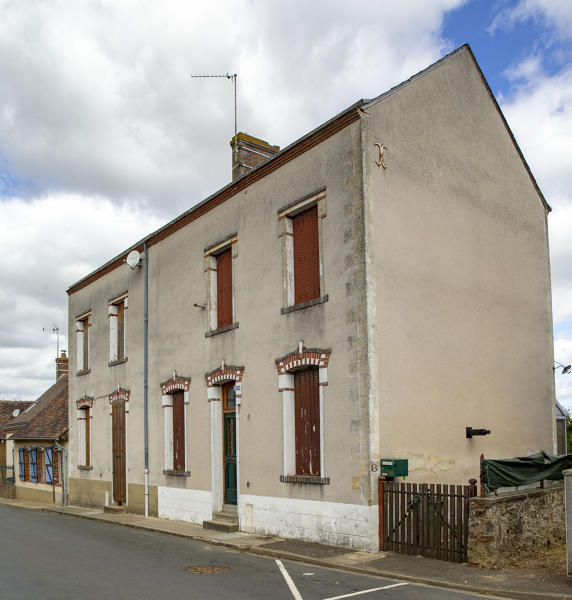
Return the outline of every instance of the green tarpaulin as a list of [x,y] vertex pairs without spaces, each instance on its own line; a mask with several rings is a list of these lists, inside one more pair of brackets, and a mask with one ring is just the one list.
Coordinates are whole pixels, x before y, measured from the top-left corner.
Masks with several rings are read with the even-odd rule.
[[498,488],[520,486],[537,482],[543,480],[558,480],[563,479],[562,471],[572,467],[572,454],[560,456],[554,456],[543,451],[529,456],[503,460],[485,459],[481,460],[481,470],[486,493]]

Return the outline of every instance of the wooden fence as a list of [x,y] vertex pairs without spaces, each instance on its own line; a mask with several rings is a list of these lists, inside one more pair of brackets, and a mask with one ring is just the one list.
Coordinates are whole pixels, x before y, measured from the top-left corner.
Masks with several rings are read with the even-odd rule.
[[380,512],[379,517],[380,549],[455,562],[465,562],[467,558],[468,526],[469,522],[469,498],[476,496],[476,486],[396,483],[379,479],[379,500]]

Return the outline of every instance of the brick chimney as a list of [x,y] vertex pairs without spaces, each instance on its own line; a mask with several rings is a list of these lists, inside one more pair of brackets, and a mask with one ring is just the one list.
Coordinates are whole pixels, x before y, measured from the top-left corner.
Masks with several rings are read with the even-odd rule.
[[235,137],[232,138],[230,143],[232,150],[232,181],[237,180],[265,161],[280,150],[280,146],[274,146],[263,140],[254,137],[245,133],[239,132],[236,136],[236,141],[237,151],[235,154]]
[[58,379],[63,375],[68,375],[68,358],[65,350],[62,350],[60,357],[55,359],[56,365],[56,379]]

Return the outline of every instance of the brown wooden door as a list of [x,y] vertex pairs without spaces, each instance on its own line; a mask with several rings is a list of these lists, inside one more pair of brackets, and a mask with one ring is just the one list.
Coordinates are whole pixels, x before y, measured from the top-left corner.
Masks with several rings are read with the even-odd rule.
[[294,373],[295,392],[295,434],[296,456],[296,474],[320,476],[320,419],[319,394],[319,377],[317,368],[313,368]]
[[184,392],[180,390],[173,393],[173,445],[174,463],[173,467],[175,471],[185,471],[185,452],[184,401]]
[[126,501],[126,464],[125,421],[125,403],[122,401],[112,403],[112,442],[113,464],[113,499],[120,505]]

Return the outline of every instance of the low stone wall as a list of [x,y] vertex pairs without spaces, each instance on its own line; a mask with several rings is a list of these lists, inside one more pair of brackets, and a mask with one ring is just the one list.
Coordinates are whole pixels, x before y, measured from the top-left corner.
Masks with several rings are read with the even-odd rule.
[[564,489],[563,484],[549,488],[526,490],[482,498],[478,497],[470,500],[470,508],[468,554],[468,562],[487,568],[500,568],[515,564],[554,544],[564,543],[565,537],[565,522]]
[[10,484],[0,484],[0,497],[2,497],[12,499],[16,497],[15,494],[15,486]]

